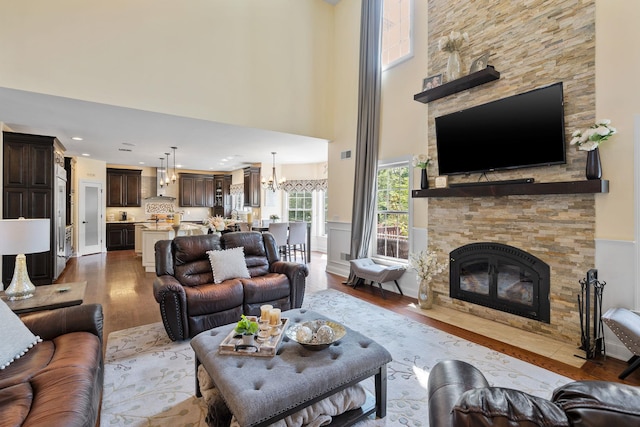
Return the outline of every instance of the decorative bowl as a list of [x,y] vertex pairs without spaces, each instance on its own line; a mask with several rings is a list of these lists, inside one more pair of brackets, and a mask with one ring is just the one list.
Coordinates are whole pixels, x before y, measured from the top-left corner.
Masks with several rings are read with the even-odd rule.
[[[344,326],[336,322],[322,319],[316,319],[318,320],[307,321],[293,325],[286,330],[286,336],[290,339],[298,343],[309,350],[316,351],[324,349],[343,338],[346,334],[346,330]],[[326,342],[317,340],[317,333],[320,327],[327,325],[329,327],[333,330],[333,338],[329,341]],[[306,327],[310,329],[313,335],[311,340],[307,342],[303,342],[298,339],[298,330],[304,327]]]

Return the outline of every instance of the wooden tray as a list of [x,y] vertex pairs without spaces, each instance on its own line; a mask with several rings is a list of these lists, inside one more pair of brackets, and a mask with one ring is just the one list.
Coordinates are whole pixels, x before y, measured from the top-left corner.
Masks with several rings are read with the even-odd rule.
[[[250,356],[267,357],[273,357],[276,353],[288,326],[288,318],[281,318],[281,325],[278,334],[269,336],[265,341],[256,336],[254,340],[255,348],[237,348],[238,345],[242,345],[242,338],[233,330],[231,330],[227,337],[222,342],[219,346],[219,354]],[[256,316],[247,316],[250,320],[257,321]]]

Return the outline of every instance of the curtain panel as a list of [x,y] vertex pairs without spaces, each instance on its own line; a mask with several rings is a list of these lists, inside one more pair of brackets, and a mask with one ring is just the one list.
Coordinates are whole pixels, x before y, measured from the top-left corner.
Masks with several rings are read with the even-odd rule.
[[[356,143],[356,149],[354,183],[354,190],[350,255],[352,259],[364,258],[368,256],[373,227],[376,222],[376,184],[378,153],[381,79],[381,64],[380,59],[382,24],[382,0],[362,0],[359,81],[358,117]],[[347,283],[353,283],[354,277],[352,269]]]

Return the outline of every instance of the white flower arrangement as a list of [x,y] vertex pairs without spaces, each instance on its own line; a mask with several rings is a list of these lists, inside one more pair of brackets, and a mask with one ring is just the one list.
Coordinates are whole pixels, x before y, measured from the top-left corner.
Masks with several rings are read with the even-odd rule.
[[457,31],[451,31],[450,35],[441,37],[438,42],[438,50],[443,51],[450,52],[457,51],[461,48],[464,42],[469,42],[469,37],[467,32],[461,33]]
[[426,155],[427,154],[417,154],[419,155],[414,155],[412,161],[412,165],[413,167],[417,167],[422,169],[426,169],[431,161],[431,157]]
[[448,266],[448,262],[444,262],[442,263],[438,262],[436,251],[423,250],[417,253],[410,253],[409,258],[409,266],[416,271],[418,276],[421,280],[425,280],[429,282],[432,280],[433,276],[442,273]]
[[586,151],[591,151],[597,148],[600,144],[608,139],[618,131],[614,127],[610,126],[610,120],[606,119],[598,120],[594,125],[583,131],[577,130],[573,132],[572,136],[571,145],[577,145],[579,150]]
[[222,231],[226,229],[228,224],[226,220],[220,216],[216,216],[214,217],[210,217],[204,220],[203,223],[209,227],[212,231]]

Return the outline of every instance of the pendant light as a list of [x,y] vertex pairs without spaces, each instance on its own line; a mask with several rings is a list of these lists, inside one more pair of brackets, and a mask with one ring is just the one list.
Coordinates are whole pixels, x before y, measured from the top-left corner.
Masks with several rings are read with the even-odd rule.
[[168,176],[169,162],[169,152],[167,152],[165,153],[166,157],[166,161],[165,178],[165,184],[167,187],[170,183],[169,174]]
[[160,180],[159,184],[160,188],[163,188],[164,186],[164,180],[163,176],[164,168],[164,157],[162,157],[160,158],[161,162],[161,166],[159,170],[159,174]]
[[174,183],[175,183],[177,179],[176,172],[176,151],[177,147],[173,146],[172,146],[174,162],[173,169],[173,173],[171,177],[171,181]]

